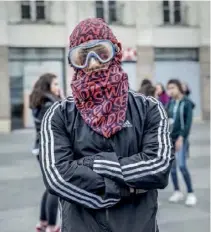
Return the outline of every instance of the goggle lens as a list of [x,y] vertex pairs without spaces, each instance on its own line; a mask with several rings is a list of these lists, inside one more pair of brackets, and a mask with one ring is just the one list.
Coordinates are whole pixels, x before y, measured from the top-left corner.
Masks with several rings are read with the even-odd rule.
[[115,53],[115,48],[113,44],[109,41],[99,41],[95,43],[88,43],[84,45],[81,45],[72,49],[69,54],[69,60],[72,65],[78,68],[83,68],[87,66],[89,58],[92,57],[94,57],[98,59],[101,63],[105,63],[109,61],[114,57]]

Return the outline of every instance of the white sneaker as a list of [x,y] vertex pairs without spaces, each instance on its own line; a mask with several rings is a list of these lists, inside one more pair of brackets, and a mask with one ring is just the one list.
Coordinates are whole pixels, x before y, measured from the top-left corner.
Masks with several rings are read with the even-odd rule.
[[169,198],[169,202],[174,203],[176,203],[183,200],[184,198],[183,193],[179,191],[175,191],[171,197]]
[[185,203],[187,206],[192,206],[196,205],[197,201],[197,199],[195,195],[193,194],[195,193],[189,193],[187,196]]

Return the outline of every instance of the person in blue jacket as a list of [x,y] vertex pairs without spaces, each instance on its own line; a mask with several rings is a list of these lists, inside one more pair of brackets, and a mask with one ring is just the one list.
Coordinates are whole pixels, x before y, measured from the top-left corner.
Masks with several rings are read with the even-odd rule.
[[193,112],[193,107],[192,103],[188,97],[184,94],[181,82],[176,79],[170,79],[167,85],[168,91],[172,98],[170,102],[167,107],[167,113],[168,113],[171,136],[176,153],[176,158],[172,166],[171,175],[174,187],[175,192],[173,194],[168,200],[175,203],[181,201],[184,197],[181,191],[179,186],[177,174],[176,164],[177,162],[183,176],[188,192],[185,204],[189,206],[195,205],[197,201],[193,188],[190,174],[186,163],[187,157],[187,150],[188,140],[192,124]]

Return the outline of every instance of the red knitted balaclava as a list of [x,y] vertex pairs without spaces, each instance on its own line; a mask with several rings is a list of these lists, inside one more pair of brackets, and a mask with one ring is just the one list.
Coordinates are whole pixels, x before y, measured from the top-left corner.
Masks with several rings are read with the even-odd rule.
[[122,58],[121,46],[109,27],[102,19],[95,18],[91,18],[82,21],[76,26],[69,38],[70,48],[72,48],[90,40],[103,40],[101,39],[109,40],[113,43],[118,45],[120,49],[111,61],[110,61],[108,69],[101,70],[91,73],[87,73],[82,69],[75,69],[75,73],[71,85],[72,91],[76,106],[85,122],[96,132],[108,138],[121,130],[126,117],[126,113],[128,98],[128,88],[129,88],[127,75],[121,67],[121,56]]

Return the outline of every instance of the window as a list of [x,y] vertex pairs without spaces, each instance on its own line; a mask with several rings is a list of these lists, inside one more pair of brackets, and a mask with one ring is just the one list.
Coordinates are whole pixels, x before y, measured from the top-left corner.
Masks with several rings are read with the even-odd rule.
[[45,1],[34,1],[30,0],[32,1],[22,1],[21,4],[21,18],[24,20],[29,20],[34,21],[45,20],[46,18],[46,8]]
[[24,127],[23,126],[23,116],[24,118],[23,111],[23,62],[21,61],[9,61],[9,65],[10,85],[10,100],[12,121],[11,123],[12,129],[16,129]]
[[97,18],[101,18],[104,19],[104,2],[102,1],[96,1],[96,16]]
[[104,20],[110,24],[111,24],[118,21],[117,18],[117,6],[116,1],[104,0],[102,1],[97,1],[95,2],[96,8],[96,17],[104,19]]
[[45,5],[44,1],[36,1],[36,19],[39,20],[44,20],[45,18]]
[[181,12],[181,2],[179,1],[163,1],[163,18],[164,24],[180,24],[182,23]]
[[198,49],[196,48],[155,48],[155,60],[158,61],[198,61],[199,57],[198,54]]
[[180,1],[174,1],[174,16],[175,24],[182,22],[181,21],[181,8]]
[[116,4],[116,1],[108,1],[109,5],[109,23],[116,22],[117,20]]
[[30,6],[30,2],[28,1],[23,1],[21,5],[21,15],[22,19],[30,19],[31,17]]
[[170,12],[169,5],[169,1],[163,1],[163,11],[164,23],[170,23]]

